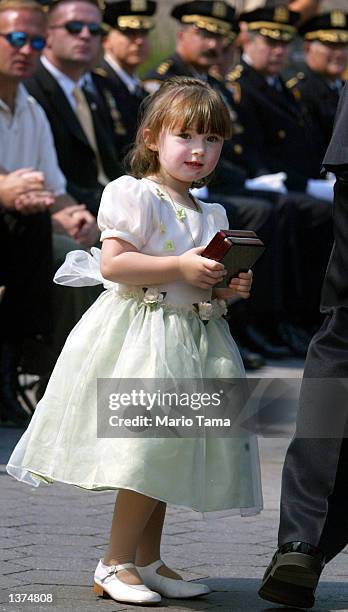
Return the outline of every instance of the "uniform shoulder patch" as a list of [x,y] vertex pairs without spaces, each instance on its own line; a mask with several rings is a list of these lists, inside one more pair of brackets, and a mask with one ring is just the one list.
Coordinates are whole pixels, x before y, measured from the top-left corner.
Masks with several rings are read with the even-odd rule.
[[295,86],[291,88],[291,92],[296,101],[300,101],[302,97],[302,95],[300,89],[296,86]]
[[303,72],[299,72],[297,75],[291,78],[287,81],[286,82],[286,87],[290,89],[291,89],[297,85],[300,81],[304,80],[306,76]]
[[229,72],[226,76],[226,80],[227,82],[231,82],[236,80],[239,79],[243,72],[244,68],[241,64],[239,64]]
[[235,81],[233,82],[226,81],[226,88],[232,93],[234,101],[236,104],[240,104],[241,100],[241,87],[239,83]]
[[159,65],[156,72],[162,76],[166,74],[173,63],[172,60],[166,60]]
[[106,77],[108,76],[107,72],[104,68],[98,67],[92,70],[93,74],[100,75],[98,76]]

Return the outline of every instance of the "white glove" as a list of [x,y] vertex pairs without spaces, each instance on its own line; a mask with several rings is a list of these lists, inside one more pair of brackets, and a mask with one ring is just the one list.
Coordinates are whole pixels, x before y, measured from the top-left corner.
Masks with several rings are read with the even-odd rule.
[[286,173],[282,172],[277,173],[264,175],[256,177],[252,179],[247,179],[245,182],[245,188],[251,190],[259,190],[276,192],[281,193],[287,193],[287,189],[284,183],[287,177]]
[[190,191],[192,194],[193,195],[199,199],[204,199],[202,200],[208,199],[209,195],[208,188],[207,186],[204,186],[200,188],[195,188],[190,190]]
[[331,202],[333,202],[334,192],[333,194],[333,189],[335,182],[335,178],[329,179],[309,179],[307,183],[306,193],[314,197]]

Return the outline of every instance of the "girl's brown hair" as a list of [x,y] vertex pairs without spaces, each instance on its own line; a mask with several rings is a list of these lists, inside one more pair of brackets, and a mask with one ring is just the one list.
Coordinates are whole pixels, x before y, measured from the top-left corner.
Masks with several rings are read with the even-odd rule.
[[[218,135],[225,139],[230,138],[232,133],[232,120],[228,109],[218,92],[204,82],[197,79],[185,77],[173,77],[163,82],[159,90],[145,99],[142,107],[140,124],[137,133],[135,144],[127,156],[126,162],[129,169],[129,173],[137,178],[140,178],[159,173],[160,169],[157,151],[150,150],[145,142],[143,134],[145,129],[151,129],[152,140],[156,143],[162,131],[177,128],[183,131],[194,126],[198,133],[210,133]],[[205,184],[208,180],[201,180],[197,186]]]

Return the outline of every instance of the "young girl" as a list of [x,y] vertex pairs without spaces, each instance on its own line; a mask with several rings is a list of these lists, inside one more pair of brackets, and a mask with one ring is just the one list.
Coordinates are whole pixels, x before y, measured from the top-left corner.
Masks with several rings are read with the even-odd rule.
[[59,274],[60,281],[70,284],[105,282],[107,288],[85,314],[69,336],[50,379],[45,395],[39,403],[29,426],[14,450],[7,466],[9,474],[32,485],[59,481],[91,490],[118,490],[109,545],[95,572],[94,589],[98,595],[106,594],[121,602],[150,604],[160,601],[161,597],[191,597],[208,594],[207,585],[185,581],[160,560],[160,543],[167,502],[184,506],[203,512],[241,508],[242,513],[257,513],[262,507],[256,440],[251,436],[224,438],[97,438],[97,378],[203,379],[245,377],[242,362],[223,315],[225,309],[221,297],[249,297],[251,273],[242,273],[225,289],[213,290],[225,274],[224,265],[199,255],[218,230],[228,228],[225,210],[218,204],[209,204],[196,200],[188,191],[212,173],[218,161],[224,139],[230,136],[230,116],[220,96],[203,82],[189,78],[169,79],[148,99],[130,162],[132,176],[124,176],[110,183],[104,191],[98,216],[102,245],[100,271],[95,272],[97,253],[73,252]]

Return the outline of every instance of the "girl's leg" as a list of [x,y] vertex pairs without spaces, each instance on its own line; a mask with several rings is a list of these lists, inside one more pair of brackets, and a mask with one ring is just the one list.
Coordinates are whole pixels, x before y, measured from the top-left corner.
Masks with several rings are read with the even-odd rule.
[[[158,502],[147,523],[140,538],[136,552],[136,566],[146,566],[161,558],[161,554],[160,550],[162,533],[166,510],[166,503],[162,502]],[[182,578],[178,574],[163,564],[156,572],[170,578],[178,579]]]
[[[122,564],[128,562],[134,562],[138,545],[145,527],[158,503],[158,500],[151,498],[133,491],[123,489],[118,492],[113,515],[109,545],[102,561],[107,565]],[[140,584],[143,582],[135,569],[127,569],[122,571],[117,575],[120,579],[129,584]]]

